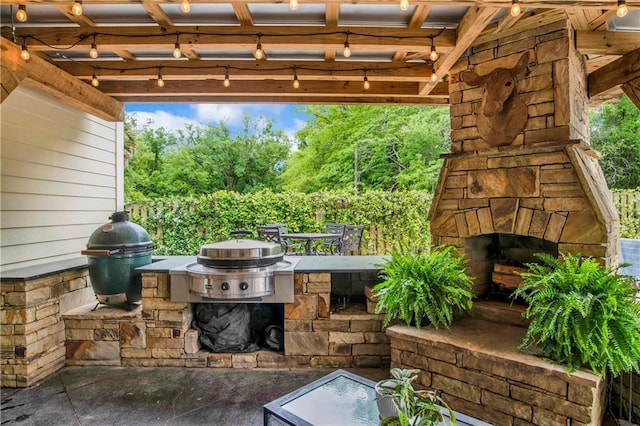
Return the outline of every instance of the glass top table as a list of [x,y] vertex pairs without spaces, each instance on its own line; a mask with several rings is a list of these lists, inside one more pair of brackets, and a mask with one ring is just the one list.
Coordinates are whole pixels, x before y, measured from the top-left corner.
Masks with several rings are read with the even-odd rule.
[[[351,426],[380,425],[380,420],[376,401],[375,382],[343,370],[337,370],[307,385],[269,403],[263,406],[264,425],[327,426]],[[462,426],[467,425],[481,426],[489,424],[456,412],[457,423]],[[445,420],[442,424],[446,425],[450,424],[447,411],[443,409]]]

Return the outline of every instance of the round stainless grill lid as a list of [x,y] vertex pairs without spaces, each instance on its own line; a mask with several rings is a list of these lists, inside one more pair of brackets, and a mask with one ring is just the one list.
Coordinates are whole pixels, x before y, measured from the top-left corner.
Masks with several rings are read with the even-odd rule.
[[278,244],[274,243],[244,239],[238,239],[203,245],[197,258],[197,263],[207,266],[221,268],[255,267],[275,264],[283,259],[282,247]]

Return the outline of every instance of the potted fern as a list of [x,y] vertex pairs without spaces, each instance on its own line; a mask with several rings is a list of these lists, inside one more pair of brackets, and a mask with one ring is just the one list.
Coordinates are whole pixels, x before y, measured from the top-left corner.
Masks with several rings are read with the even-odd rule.
[[441,409],[448,411],[450,423],[455,425],[456,421],[454,413],[442,398],[433,391],[427,390],[418,390],[413,387],[413,382],[418,378],[419,370],[413,369],[406,369],[394,368],[390,371],[392,378],[379,381],[375,387],[378,396],[377,401],[381,419],[381,426],[427,426],[439,424],[445,420]]
[[591,258],[583,258],[578,254],[562,254],[559,259],[547,254],[537,254],[543,263],[527,264],[531,272],[521,274],[525,280],[512,295],[525,300],[528,305],[522,316],[532,319],[520,348],[535,346],[541,355],[555,362],[566,364],[569,372],[585,366],[600,375],[608,371],[615,376],[622,372],[640,371],[640,302],[636,297],[633,278],[618,274],[610,268],[604,268]]
[[382,266],[380,274],[384,281],[374,286],[374,292],[377,298],[376,313],[386,312],[383,320],[385,327],[393,319],[398,318],[405,321],[407,325],[414,325],[419,328],[427,322],[436,327],[449,327],[457,311],[469,311],[472,305],[472,280],[466,275],[462,258],[455,255],[453,247],[444,246],[432,249],[430,253],[394,253]]

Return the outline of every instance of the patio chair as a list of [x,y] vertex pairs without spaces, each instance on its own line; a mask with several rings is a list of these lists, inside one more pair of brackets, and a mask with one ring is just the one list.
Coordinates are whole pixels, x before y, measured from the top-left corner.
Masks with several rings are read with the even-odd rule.
[[280,226],[277,224],[272,224],[268,225],[261,225],[257,226],[258,239],[264,241],[276,243],[281,245],[283,250],[285,254],[291,255],[300,254],[302,253],[300,244],[294,244],[282,238],[283,233]]
[[360,254],[360,249],[364,225],[345,225],[343,229],[342,235],[338,247],[337,254],[342,255],[348,255],[352,253]]
[[343,231],[346,224],[336,223],[327,223],[325,226],[325,233],[332,233],[336,234],[336,238],[326,239],[322,241],[322,248],[321,252],[325,254],[335,254],[337,253]]
[[273,227],[275,227],[274,226],[279,228],[281,234],[287,233],[288,231],[288,226],[285,224],[281,224],[273,223],[271,224],[266,224],[266,226]]

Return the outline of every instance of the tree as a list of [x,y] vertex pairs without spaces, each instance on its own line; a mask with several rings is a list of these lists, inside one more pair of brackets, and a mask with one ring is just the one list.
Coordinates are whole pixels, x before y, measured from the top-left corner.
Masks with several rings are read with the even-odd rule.
[[376,189],[390,190],[403,189],[433,189],[440,166],[439,155],[449,149],[449,116],[447,108],[422,107],[352,106],[307,106],[305,112],[312,117],[298,133],[299,149],[288,161],[283,176],[286,189],[307,192],[313,192],[329,189],[353,190]]
[[591,140],[593,147],[601,153],[600,163],[609,187],[619,189],[631,189],[640,187],[640,111],[625,94],[617,103],[605,103],[590,114],[591,132]]
[[281,190],[280,174],[289,153],[289,140],[283,131],[274,129],[272,122],[261,117],[254,121],[246,114],[241,132],[235,136],[224,122],[208,126],[188,126],[174,134],[163,128],[152,129],[147,126],[139,136],[139,147],[129,162],[125,170],[125,197],[130,201],[177,196],[185,196],[211,193],[220,190],[227,190],[241,192],[252,192],[264,189]]

